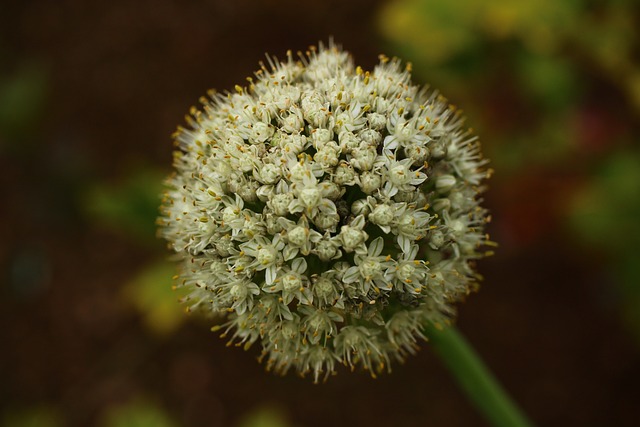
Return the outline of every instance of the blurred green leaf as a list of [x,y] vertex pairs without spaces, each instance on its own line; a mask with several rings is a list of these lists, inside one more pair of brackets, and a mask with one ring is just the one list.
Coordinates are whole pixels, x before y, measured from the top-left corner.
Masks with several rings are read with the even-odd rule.
[[[45,103],[48,87],[48,78],[46,70],[38,63],[22,65],[14,76],[0,76],[0,136],[6,136],[7,140],[16,143],[33,129],[41,114]],[[5,139],[0,137],[0,141]]]
[[175,427],[177,426],[162,409],[148,402],[142,401],[135,401],[125,405],[112,408],[106,413],[101,424],[104,427]]
[[491,160],[492,166],[504,176],[521,173],[525,169],[530,169],[537,166],[543,166],[560,165],[565,162],[572,151],[574,139],[573,130],[570,126],[566,126],[568,120],[565,115],[559,113],[556,117],[551,117],[529,132],[517,132],[505,135],[497,135],[501,139],[496,139],[496,143],[487,147],[486,154]]
[[587,242],[600,248],[611,251],[621,255],[634,254],[640,244],[640,183],[640,153],[623,151],[614,153],[609,159],[605,159],[603,164],[594,176],[591,182],[577,196],[572,206],[570,218],[570,224],[574,231]]
[[634,67],[627,78],[627,91],[633,104],[635,108],[637,113],[640,113],[640,65]]
[[282,411],[274,407],[266,406],[265,407],[261,407],[246,416],[246,418],[239,423],[237,427],[290,427],[290,425]]
[[468,1],[454,2],[448,1],[401,0],[386,3],[378,14],[378,26],[385,37],[394,45],[393,50],[401,54],[404,59],[412,62],[417,66],[413,68],[431,83],[439,87],[454,86],[461,78],[477,71],[478,65],[483,60],[482,49],[484,40],[475,33],[471,22],[474,18],[475,5]]
[[178,301],[181,295],[180,289],[173,290],[173,277],[176,273],[175,263],[165,262],[158,262],[148,266],[123,288],[123,295],[126,301],[142,314],[144,323],[149,330],[158,335],[168,335],[174,332],[186,318],[184,311]]
[[572,64],[567,59],[535,54],[525,51],[517,57],[518,76],[525,93],[539,104],[541,110],[547,113],[551,110],[555,111],[565,109],[576,102],[579,92],[579,76],[573,68]]
[[618,294],[623,319],[640,343],[640,264],[637,259],[637,251],[640,246],[640,169],[640,152],[621,151],[613,154],[610,158],[605,160],[601,168],[583,190],[578,194],[573,203],[569,221],[570,226],[581,239],[599,250],[605,258],[605,262],[610,266]]
[[62,425],[58,411],[53,407],[46,405],[29,407],[17,409],[11,409],[4,413],[2,419],[2,427],[57,427]]
[[155,221],[158,215],[164,173],[157,170],[146,168],[142,168],[125,178],[122,182],[112,185],[99,184],[89,189],[84,198],[83,205],[90,218],[96,221],[107,225],[116,230],[129,234],[141,241],[156,242],[155,235],[156,226]]
[[570,0],[559,2],[552,0],[523,0],[515,2],[511,0],[497,0],[490,2],[479,0],[398,0],[384,5],[379,15],[379,26],[383,34],[393,42],[412,45],[420,49],[422,57],[433,64],[446,62],[455,55],[473,50],[483,40],[519,39],[532,50],[539,52],[551,52],[555,47],[560,37],[572,28],[576,13],[580,11],[583,5],[583,0]]
[[637,48],[638,29],[633,9],[621,4],[608,3],[601,8],[598,16],[584,16],[579,21],[579,27],[575,32],[574,36],[584,52],[588,54],[605,70],[611,73],[613,78],[618,78],[620,72],[634,61],[634,49]]

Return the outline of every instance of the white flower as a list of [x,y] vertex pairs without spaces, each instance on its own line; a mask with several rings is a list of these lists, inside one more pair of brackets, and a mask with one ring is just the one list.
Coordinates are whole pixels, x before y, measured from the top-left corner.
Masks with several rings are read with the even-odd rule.
[[298,163],[299,168],[294,166],[291,171],[292,189],[293,193],[296,197],[288,206],[289,213],[294,214],[302,212],[310,218],[313,218],[320,212],[331,214],[336,212],[336,205],[328,198],[334,189],[332,186],[319,183],[318,180],[312,172],[311,168],[305,167],[303,163]]
[[369,329],[362,326],[346,326],[341,329],[340,333],[335,340],[335,346],[337,351],[348,366],[353,368],[358,360],[365,365],[363,367],[374,375],[376,370],[381,371],[388,363],[388,358],[386,354],[382,349],[376,335]]
[[262,143],[266,141],[273,135],[274,131],[273,127],[269,124],[262,122],[257,122],[252,128],[252,132],[251,136],[253,141],[258,143]]
[[342,186],[350,186],[355,184],[356,180],[356,174],[354,170],[348,162],[342,161],[335,169],[333,176],[333,180],[337,185]]
[[318,231],[311,229],[307,218],[303,214],[297,223],[282,217],[278,220],[284,231],[284,238],[286,239],[287,243],[283,251],[284,260],[287,261],[293,259],[299,252],[303,255],[309,255],[314,245],[321,240],[322,236]]
[[359,289],[363,297],[367,296],[372,285],[376,294],[380,294],[380,290],[391,290],[391,282],[385,279],[384,274],[385,268],[388,268],[392,263],[390,256],[381,256],[384,246],[384,241],[381,236],[372,241],[367,250],[366,255],[357,253],[354,257],[355,266],[348,268],[344,274],[343,281],[346,284],[357,282],[360,284]]
[[288,133],[294,133],[302,131],[304,127],[304,121],[302,111],[298,106],[292,106],[288,111],[288,115],[282,119],[282,130]]
[[363,142],[367,145],[371,147],[375,147],[379,144],[382,139],[381,133],[374,129],[363,129],[359,134],[359,136]]
[[353,202],[351,206],[351,211],[355,216],[362,215],[366,215],[370,214],[372,207],[372,201],[368,198],[366,199],[359,199]]
[[368,220],[379,227],[384,233],[388,234],[391,230],[391,226],[397,218],[399,212],[404,212],[406,209],[406,204],[396,203],[392,205],[388,203],[382,203],[378,204],[375,198],[370,197],[367,204],[372,210],[368,216]]
[[276,184],[281,176],[281,170],[280,166],[273,164],[268,163],[263,165],[258,169],[254,169],[254,177],[260,182],[264,184]]
[[389,362],[414,352],[424,323],[444,321],[454,313],[453,304],[467,295],[477,277],[472,262],[486,253],[480,248],[491,243],[484,231],[486,212],[478,205],[481,182],[487,175],[477,139],[462,127],[462,120],[444,98],[412,85],[409,72],[398,60],[383,57],[372,72],[355,66],[350,55],[331,43],[297,59],[289,52],[282,63],[271,56],[245,88],[237,86],[234,92],[211,96],[201,111],[193,110],[187,127],[176,131],[175,173],[168,179],[159,222],[160,232],[183,262],[177,284],[185,288],[187,309],[217,312],[227,317],[220,327],[231,342],[248,347],[258,342],[267,368],[283,374],[292,368],[302,375],[309,373],[317,381],[330,375],[339,363],[363,367],[373,375],[389,367]]
[[428,140],[428,136],[426,134],[425,126],[420,124],[419,120],[415,115],[410,121],[400,117],[396,114],[392,114],[387,126],[389,134],[384,140],[383,145],[383,150],[392,150],[397,148],[400,146],[408,146],[409,144],[421,146]]
[[430,213],[424,211],[420,211],[406,207],[407,208],[402,208],[398,214],[398,219],[394,223],[394,227],[391,228],[397,235],[397,242],[403,253],[409,253],[412,242],[418,241],[425,237],[429,228],[428,224],[431,219]]
[[312,278],[313,286],[313,292],[319,302],[328,306],[333,305],[339,300],[339,293],[340,281],[335,271],[330,271],[326,272],[323,272]]
[[257,285],[244,278],[239,278],[226,285],[221,285],[220,289],[228,289],[229,295],[233,302],[231,309],[233,309],[240,315],[244,313],[244,312],[253,308],[254,300],[254,296],[259,295],[259,289]]
[[365,242],[369,236],[363,229],[365,225],[365,221],[364,216],[360,215],[358,217],[354,218],[349,225],[342,226],[339,234],[337,238],[342,244],[342,246],[347,253],[355,251],[358,252],[367,252]]
[[375,113],[369,113],[367,116],[368,123],[371,128],[377,130],[381,130],[386,126],[387,120],[386,116],[381,114]]
[[342,255],[342,253],[339,248],[340,248],[340,244],[335,237],[331,237],[330,232],[327,232],[316,244],[313,252],[320,260],[325,262],[337,259]]
[[305,121],[306,121],[316,128],[324,126],[327,122],[329,117],[329,106],[325,97],[318,91],[311,91],[302,96],[301,107]]
[[372,194],[378,190],[381,186],[383,182],[383,177],[379,174],[374,172],[366,171],[361,173],[359,181],[360,181],[360,187],[363,192],[367,194]]
[[[350,105],[349,109],[338,114],[337,113],[336,126],[341,131],[353,132],[362,129],[365,125],[367,120],[363,115],[363,110],[361,105],[359,102],[355,102]],[[339,92],[339,100],[341,104],[346,104],[348,96],[345,92]]]
[[313,344],[322,343],[326,345],[328,339],[332,338],[336,333],[338,329],[336,323],[344,321],[344,320],[336,311],[325,310],[321,308],[315,308],[308,306],[300,306],[300,312],[304,315],[303,330],[307,341]]
[[275,189],[275,193],[271,199],[266,202],[267,206],[273,211],[275,215],[282,217],[287,215],[289,211],[289,205],[294,201],[294,195],[290,192],[289,187],[290,186],[283,181],[280,181]]
[[361,141],[362,140],[358,139],[354,133],[350,131],[343,131],[339,133],[339,145],[341,149],[342,153],[349,154],[356,148],[360,145]]
[[351,162],[354,168],[364,171],[368,171],[372,169],[375,162],[377,158],[377,153],[374,147],[366,145],[352,149],[352,153]]
[[423,165],[428,159],[429,151],[424,144],[410,142],[405,145],[404,149],[405,155],[413,161],[412,166],[418,166]]
[[274,282],[277,271],[277,268],[282,262],[283,257],[281,252],[285,245],[279,234],[276,234],[271,241],[262,236],[258,236],[246,243],[240,245],[241,252],[254,258],[256,260],[247,266],[253,268],[257,271],[265,270],[265,283],[269,285]]
[[427,179],[427,175],[420,171],[420,168],[414,170],[412,169],[413,161],[411,158],[397,161],[391,156],[386,156],[385,161],[386,175],[387,181],[384,187],[386,193],[388,197],[392,197],[399,191],[406,191],[410,192],[415,190],[415,186],[422,184]]
[[318,128],[311,131],[311,138],[314,148],[319,151],[326,146],[329,142],[333,142],[333,133],[330,129]]
[[403,292],[407,292],[411,294],[419,295],[422,291],[427,282],[428,270],[425,262],[421,260],[415,260],[419,250],[419,246],[414,244],[410,246],[409,250],[400,257],[395,265],[389,268],[385,273],[385,278],[393,283]]
[[320,148],[317,153],[313,157],[316,162],[321,165],[324,169],[332,172],[332,168],[336,166],[339,162],[339,148],[335,145],[327,144]]
[[313,224],[321,231],[335,232],[338,225],[340,221],[340,217],[336,210],[336,212],[319,212],[313,220]]
[[289,305],[295,296],[302,304],[311,304],[313,299],[312,294],[308,286],[308,278],[304,274],[307,269],[307,264],[304,258],[296,258],[291,264],[291,266],[281,270],[277,277],[273,282],[269,284],[265,282],[264,292],[277,293],[282,294],[283,303]]

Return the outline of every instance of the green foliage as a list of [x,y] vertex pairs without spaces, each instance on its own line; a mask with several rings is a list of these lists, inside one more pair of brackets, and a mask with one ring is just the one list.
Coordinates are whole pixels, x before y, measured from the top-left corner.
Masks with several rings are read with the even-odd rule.
[[538,54],[527,50],[523,50],[515,58],[518,82],[521,86],[525,95],[536,103],[538,107],[548,113],[565,110],[575,103],[579,93],[579,77],[576,72],[575,65],[566,58]]
[[[386,5],[379,15],[379,25],[382,32],[388,39],[400,47],[407,46],[413,53],[412,57],[417,61],[433,65],[445,66],[451,63],[454,58],[461,56],[475,56],[479,49],[486,48],[488,44],[501,40],[515,39],[535,52],[548,52],[556,48],[560,38],[572,27],[573,18],[581,6],[582,0],[558,2],[550,0],[527,0],[516,2],[508,0],[501,0],[489,2],[478,0],[449,1],[443,0],[399,0]],[[464,74],[464,68],[453,66],[446,70]]]
[[238,425],[238,427],[289,427],[290,425],[281,411],[274,407],[266,406],[255,410],[244,418]]
[[584,189],[576,196],[570,217],[572,228],[587,242],[595,246],[612,252],[619,256],[634,255],[640,244],[640,191],[640,152],[617,152],[605,161]]
[[630,1],[604,2],[596,7],[588,7],[586,0],[575,0],[559,2],[551,0],[498,1],[466,0],[397,0],[386,5],[378,15],[379,28],[393,48],[415,63],[415,72],[422,72],[421,78],[441,89],[443,94],[468,108],[474,126],[485,139],[495,145],[488,148],[494,169],[516,171],[535,164],[547,165],[569,160],[573,150],[580,147],[579,135],[572,134],[573,117],[579,114],[582,101],[590,96],[588,87],[594,75],[621,89],[630,102],[640,109],[640,68],[633,57],[638,48],[638,31],[633,22],[634,12]]
[[45,405],[41,405],[39,406],[27,407],[16,409],[12,409],[4,413],[2,417],[2,427],[58,427],[63,425],[61,419],[57,410],[53,407]]
[[42,113],[48,90],[48,79],[46,71],[41,65],[33,63],[20,66],[15,74],[10,76],[0,76],[0,143],[4,144],[8,141],[17,144],[24,136],[29,134]]
[[570,227],[586,243],[606,254],[608,263],[613,267],[613,277],[616,281],[623,318],[640,341],[640,265],[637,261],[637,249],[640,245],[640,169],[640,151],[617,152],[608,158],[586,186],[574,199],[569,220]]
[[142,242],[156,243],[155,235],[156,231],[155,219],[158,215],[158,208],[164,174],[156,170],[145,168],[141,168],[125,178],[121,182],[111,185],[100,183],[91,188],[84,197],[84,207],[90,218],[115,230],[132,236]]
[[107,427],[175,427],[177,426],[165,412],[160,407],[148,402],[140,400],[131,402],[125,405],[112,408],[107,411],[100,426]]

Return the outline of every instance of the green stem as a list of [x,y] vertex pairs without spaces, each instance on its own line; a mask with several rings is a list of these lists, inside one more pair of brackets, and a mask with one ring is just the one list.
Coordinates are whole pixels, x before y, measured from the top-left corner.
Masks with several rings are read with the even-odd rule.
[[491,425],[499,427],[533,427],[502,388],[463,336],[453,327],[446,327],[441,331],[431,325],[426,328],[426,333],[433,348],[442,361],[450,370],[462,388],[478,410],[482,412]]

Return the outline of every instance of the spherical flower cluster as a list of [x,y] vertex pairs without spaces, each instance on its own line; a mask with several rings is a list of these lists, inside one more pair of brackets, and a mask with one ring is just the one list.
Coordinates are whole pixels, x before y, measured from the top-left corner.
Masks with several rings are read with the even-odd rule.
[[316,381],[334,372],[337,363],[362,367],[374,374],[416,350],[424,324],[443,322],[454,313],[452,304],[468,294],[477,280],[472,261],[484,255],[486,211],[478,205],[481,181],[488,175],[476,137],[462,127],[463,116],[442,97],[410,83],[410,67],[383,55],[372,73],[355,66],[349,54],[332,44],[280,62],[270,57],[245,87],[236,86],[234,92],[203,97],[201,110],[193,108],[187,119],[189,127],[176,131],[175,173],[170,177],[159,220],[160,232],[183,261],[178,282],[188,290],[187,307],[226,315],[219,329],[234,343],[247,346],[259,341],[268,368],[283,374],[292,368],[300,374],[310,373]]

